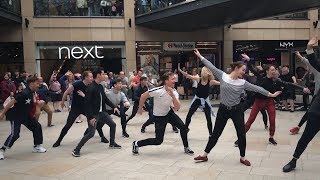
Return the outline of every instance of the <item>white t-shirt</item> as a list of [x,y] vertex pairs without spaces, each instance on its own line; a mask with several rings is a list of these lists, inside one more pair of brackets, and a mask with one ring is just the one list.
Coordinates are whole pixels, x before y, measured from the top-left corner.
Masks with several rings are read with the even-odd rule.
[[[153,97],[154,97],[154,101],[153,114],[155,116],[166,116],[169,112],[173,103],[172,98],[165,89],[165,87],[163,86],[159,86],[161,87],[158,87],[151,89],[148,91],[150,96]],[[176,98],[179,99],[179,95],[175,88],[173,92]]]

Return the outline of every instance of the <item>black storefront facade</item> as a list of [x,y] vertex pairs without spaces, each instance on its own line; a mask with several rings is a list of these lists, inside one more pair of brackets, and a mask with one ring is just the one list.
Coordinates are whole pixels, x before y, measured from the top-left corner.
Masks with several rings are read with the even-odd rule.
[[45,80],[48,80],[53,71],[58,71],[61,75],[70,70],[77,73],[81,73],[86,70],[91,70],[98,67],[102,67],[107,72],[112,71],[110,72],[118,73],[121,71],[126,69],[126,62],[125,49],[124,42],[78,42],[38,42],[36,48],[36,72],[42,76],[43,76]]
[[20,72],[24,70],[24,62],[23,47],[23,43],[21,42],[1,42],[0,45],[0,73],[1,77],[0,79],[2,79],[4,74],[7,72],[11,72],[12,73],[16,71]]
[[307,40],[267,40],[263,41],[233,41],[233,60],[236,61],[241,60],[241,53],[245,53],[249,55],[255,61],[256,65],[269,64],[274,64],[280,66],[289,65],[292,73],[298,67],[303,65],[299,63],[296,63],[296,58],[294,52],[299,51],[303,54],[305,49],[308,42]]

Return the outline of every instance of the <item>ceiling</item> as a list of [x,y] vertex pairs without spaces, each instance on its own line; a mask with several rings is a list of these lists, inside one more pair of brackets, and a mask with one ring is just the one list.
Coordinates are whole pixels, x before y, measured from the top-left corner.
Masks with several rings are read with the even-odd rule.
[[187,1],[183,3],[170,6],[166,8],[157,10],[141,15],[136,16],[136,25],[138,25],[152,29],[165,31],[180,32],[185,32],[197,30],[204,28],[219,27],[226,25],[275,16],[283,14],[296,12],[320,7],[320,0],[196,0],[194,1]]

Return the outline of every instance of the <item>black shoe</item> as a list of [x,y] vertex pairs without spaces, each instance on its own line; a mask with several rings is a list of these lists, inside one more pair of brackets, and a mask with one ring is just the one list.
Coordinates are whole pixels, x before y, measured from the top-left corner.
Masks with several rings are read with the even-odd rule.
[[273,145],[277,145],[277,142],[273,139],[275,138],[269,138],[269,143]]
[[104,143],[109,143],[108,139],[105,137],[101,137],[101,142]]
[[80,157],[80,151],[76,150],[73,150],[72,153],[73,156],[76,157]]
[[291,160],[288,164],[283,167],[283,172],[289,172],[295,169],[296,165],[296,162],[295,162]]
[[56,141],[58,142],[56,142],[53,144],[53,148],[60,146],[60,142]]
[[136,141],[135,140],[132,144],[132,151],[133,155],[139,155],[139,147],[135,145]]
[[129,134],[128,133],[124,131],[122,134],[123,137],[125,138],[129,138]]
[[177,127],[173,127],[174,134],[175,133],[179,133],[179,129],[178,131]]
[[143,126],[141,129],[141,133],[145,133],[145,128]]
[[237,140],[234,142],[234,146],[237,147],[238,147],[238,140]]
[[185,153],[189,155],[194,155],[194,151],[192,151],[189,147],[185,147],[184,150]]
[[116,143],[114,141],[114,143],[109,145],[109,148],[114,149],[121,149],[122,147]]

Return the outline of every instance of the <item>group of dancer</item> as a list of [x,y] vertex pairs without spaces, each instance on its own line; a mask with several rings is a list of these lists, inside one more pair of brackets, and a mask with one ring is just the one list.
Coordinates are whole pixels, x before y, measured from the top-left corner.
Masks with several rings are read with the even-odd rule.
[[[160,145],[163,141],[167,123],[180,130],[180,134],[184,148],[184,153],[190,155],[194,154],[188,143],[188,134],[192,116],[199,107],[203,110],[206,118],[209,135],[209,139],[203,154],[194,158],[194,160],[203,162],[208,160],[208,155],[218,141],[229,119],[233,121],[238,139],[235,143],[240,152],[240,163],[251,167],[250,161],[246,157],[246,134],[255,120],[258,112],[262,112],[266,130],[267,128],[267,113],[269,120],[269,144],[278,145],[274,138],[276,111],[274,98],[281,94],[282,88],[290,88],[301,89],[305,93],[310,93],[309,89],[296,84],[282,81],[276,77],[276,69],[274,65],[266,65],[262,71],[257,69],[248,55],[242,53],[243,61],[231,63],[231,72],[228,74],[217,68],[209,61],[202,56],[196,48],[194,52],[197,57],[204,65],[201,71],[201,77],[191,75],[178,68],[182,75],[198,83],[185,123],[181,119],[175,112],[179,110],[181,106],[178,92],[174,89],[177,77],[171,72],[164,73],[161,78],[162,85],[151,89],[147,88],[147,77],[141,77],[133,98],[134,104],[131,116],[127,120],[125,112],[130,108],[130,104],[125,94],[121,92],[122,86],[122,80],[116,80],[111,90],[106,90],[101,84],[104,80],[104,70],[100,68],[83,72],[82,81],[78,81],[70,85],[63,95],[61,106],[63,109],[66,96],[72,92],[73,100],[67,120],[57,140],[53,145],[54,148],[60,146],[63,139],[79,115],[86,115],[88,123],[88,127],[79,143],[72,151],[72,156],[79,157],[81,149],[88,140],[92,138],[97,130],[103,143],[109,143],[109,147],[113,149],[121,149],[120,145],[115,141],[116,125],[111,116],[112,114],[120,117],[123,137],[129,138],[125,125],[137,114],[142,114],[143,110],[149,111],[149,119],[142,125],[141,132],[144,133],[147,126],[151,124],[155,124],[155,137],[132,142],[132,154],[139,155],[139,148],[150,145]],[[20,93],[15,95],[0,114],[0,118],[10,115],[11,133],[0,150],[0,159],[4,159],[4,152],[11,147],[19,137],[21,124],[25,125],[29,130],[33,132],[34,142],[33,152],[43,153],[47,151],[42,145],[43,141],[42,128],[39,122],[35,120],[34,111],[35,105],[45,103],[35,97],[35,92],[39,86],[39,78],[32,77],[27,80],[28,87]],[[290,130],[293,134],[297,133],[304,122],[307,122],[306,128],[299,141],[292,160],[282,168],[284,172],[292,171],[296,166],[297,161],[310,142],[320,129],[319,116],[320,101],[319,90],[320,82],[316,79],[316,90],[310,108],[303,117],[299,126]],[[311,68],[317,78],[320,74],[320,62],[316,60],[313,48],[318,38],[312,38],[309,42],[306,51],[308,55],[305,59],[297,52],[298,57]],[[209,91],[211,85],[220,85],[221,93],[221,101],[217,113],[215,114],[209,100]],[[248,82],[246,77],[247,67],[257,78],[255,84]],[[104,135],[102,128],[106,123],[110,128],[110,142]],[[252,106],[248,120],[244,122],[244,111]],[[242,99],[244,92],[252,92],[243,103]],[[215,124],[213,128],[211,115],[215,117]]]

